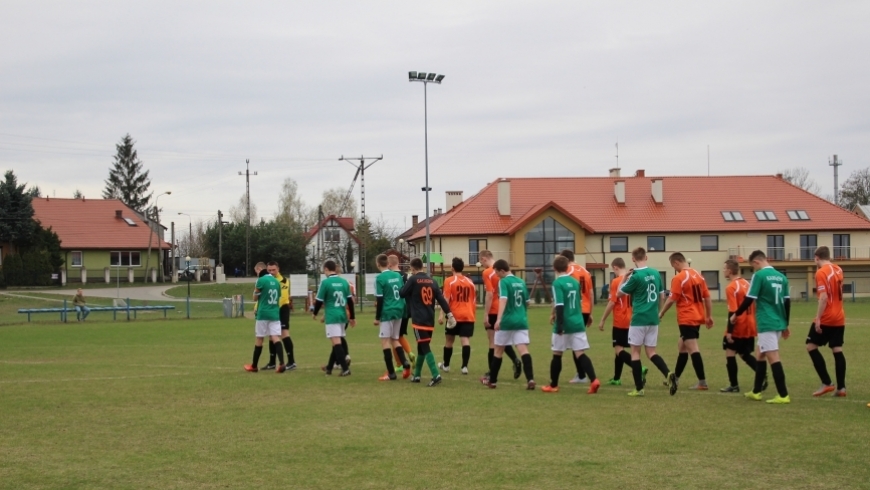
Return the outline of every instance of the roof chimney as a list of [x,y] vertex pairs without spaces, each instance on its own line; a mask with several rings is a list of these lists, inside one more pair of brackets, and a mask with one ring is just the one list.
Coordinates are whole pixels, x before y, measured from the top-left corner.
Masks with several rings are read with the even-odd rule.
[[621,175],[621,169],[617,167],[609,169],[609,175],[610,177],[619,178]]
[[777,173],[776,175],[776,179],[777,178],[781,180],[783,179],[783,174],[781,173]]
[[499,215],[504,216],[511,216],[511,187],[510,180],[506,179],[499,179],[497,186],[498,186],[497,193],[498,191],[497,202]]
[[456,206],[463,202],[463,191],[446,191],[446,210],[449,211]]
[[645,177],[645,170],[643,169],[638,169],[636,172],[635,177]]
[[121,219],[123,218],[122,214],[122,210],[116,210],[115,212],[115,216],[117,219]]
[[615,182],[614,191],[614,195],[617,203],[624,205],[625,203],[625,180],[619,180]]
[[419,220],[418,215],[412,215],[412,228],[417,227],[419,223]]
[[652,196],[656,204],[663,204],[663,179],[654,179],[651,184]]

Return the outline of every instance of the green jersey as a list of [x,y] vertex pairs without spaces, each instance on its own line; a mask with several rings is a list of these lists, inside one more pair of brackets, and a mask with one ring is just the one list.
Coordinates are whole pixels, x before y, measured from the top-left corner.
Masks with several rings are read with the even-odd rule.
[[659,326],[659,301],[662,290],[661,276],[657,270],[647,267],[634,269],[629,278],[624,279],[619,291],[631,295],[632,300],[632,315],[630,327]]
[[499,299],[503,298],[507,300],[505,308],[502,314],[500,328],[502,330],[528,330],[527,307],[529,296],[525,282],[511,274],[499,281]]
[[276,278],[268,274],[259,278],[256,283],[255,288],[259,293],[256,314],[256,320],[265,321],[279,321],[279,302],[281,294],[281,285]]
[[324,323],[328,325],[333,324],[340,324],[345,325],[348,321],[347,306],[347,298],[352,298],[352,294],[349,283],[345,279],[335,274],[329,276],[321,282],[316,298],[324,304]]
[[[552,286],[555,307],[562,306],[562,327],[563,333],[568,334],[578,333],[587,331],[581,308],[580,297],[580,283],[571,276],[566,274],[555,279]],[[558,333],[558,325],[554,324],[553,329],[553,333]]]
[[767,266],[753,274],[748,292],[746,296],[755,300],[756,306],[755,314],[758,333],[783,331],[788,327],[784,303],[785,299],[789,298],[789,287],[787,277],[770,266]]
[[382,304],[378,320],[385,321],[400,319],[403,317],[405,310],[405,300],[400,297],[400,291],[404,283],[404,281],[400,273],[390,270],[385,270],[377,276],[375,283],[375,296],[382,299]]

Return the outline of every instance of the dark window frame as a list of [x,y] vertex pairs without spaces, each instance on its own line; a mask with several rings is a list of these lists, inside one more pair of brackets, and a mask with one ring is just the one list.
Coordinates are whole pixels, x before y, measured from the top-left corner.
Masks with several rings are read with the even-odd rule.
[[[610,253],[621,253],[628,252],[629,250],[628,240],[628,236],[610,236]],[[616,249],[613,242],[614,239],[624,239],[625,243],[624,250]]]
[[[700,235],[700,251],[719,251],[719,235]],[[712,248],[704,245],[703,241],[705,237],[711,237],[715,238],[715,246]]]
[[[785,260],[784,235],[767,235],[767,257],[771,260],[776,260],[780,261]],[[771,239],[773,239],[773,245],[771,245]]]
[[[647,251],[662,252],[667,250],[666,245],[666,235],[652,235],[647,237]],[[656,239],[661,238],[662,245],[661,249],[654,249],[650,244],[650,239]]]
[[[710,290],[719,290],[721,286],[720,276],[720,272],[717,270],[709,270],[703,271],[702,269],[701,274],[707,284],[707,288]],[[713,275],[716,279],[715,286],[710,284],[712,283],[708,280],[708,275]]]

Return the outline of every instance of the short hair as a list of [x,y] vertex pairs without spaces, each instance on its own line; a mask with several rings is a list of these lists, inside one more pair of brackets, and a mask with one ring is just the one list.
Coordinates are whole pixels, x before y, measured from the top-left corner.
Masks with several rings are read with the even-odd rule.
[[560,253],[559,255],[566,258],[570,261],[572,262],[576,259],[575,258],[574,252],[568,249],[563,249]]
[[569,260],[566,256],[558,255],[553,261],[553,266],[556,272],[562,273],[567,272],[569,265]]
[[760,250],[756,250],[751,253],[749,257],[749,261],[752,262],[756,260],[766,260],[766,256],[764,252]]
[[632,252],[632,258],[636,261],[643,261],[647,254],[646,250],[642,247],[636,247]]
[[380,267],[387,267],[388,263],[388,259],[387,255],[383,254],[379,254],[376,258],[376,264]]
[[733,274],[738,274],[739,272],[739,265],[737,261],[733,259],[729,259],[725,261],[725,263],[726,269]]
[[337,265],[335,261],[330,259],[330,260],[325,261],[323,265],[323,268],[327,270],[327,271],[334,272],[337,270]]
[[280,268],[279,263],[275,261],[271,261],[267,263],[267,266],[273,266],[277,268]]
[[493,255],[491,251],[487,250],[483,250],[478,253],[479,258],[493,258]]
[[266,264],[265,263],[261,261],[262,262],[257,262],[254,268],[257,269],[264,269],[266,268]]
[[389,255],[387,258],[389,266],[390,265],[398,265],[400,261],[399,262],[399,257],[395,255]]
[[611,264],[613,267],[617,267],[623,269],[626,267],[625,261],[620,257],[618,257],[613,260]]
[[814,255],[821,260],[831,260],[831,256],[829,247],[825,246],[821,246],[816,249]]
[[510,267],[507,261],[503,259],[500,259],[494,262],[493,268],[497,271],[510,272]]
[[411,268],[415,270],[422,270],[423,268],[423,263],[421,259],[419,258],[415,258],[411,259],[410,264]]
[[454,257],[452,260],[452,264],[451,264],[453,269],[458,272],[462,272],[464,268],[464,263],[463,259],[458,257]]
[[669,256],[669,262],[678,262],[683,263],[687,262],[687,261],[684,255],[680,252],[675,252]]

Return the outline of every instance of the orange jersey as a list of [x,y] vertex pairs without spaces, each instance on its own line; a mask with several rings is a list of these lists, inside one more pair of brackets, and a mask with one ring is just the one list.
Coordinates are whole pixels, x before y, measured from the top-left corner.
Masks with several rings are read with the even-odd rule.
[[487,292],[492,293],[492,302],[489,314],[498,314],[499,306],[499,287],[500,277],[495,272],[493,266],[488,268],[483,271],[483,280],[486,293]]
[[[749,289],[749,281],[740,277],[729,283],[726,289],[726,298],[729,315],[737,310],[744,300]],[[738,338],[753,338],[757,336],[755,313],[755,304],[753,303],[745,314],[738,316],[733,331],[732,336]],[[727,335],[727,326],[725,332]]]
[[677,311],[678,324],[686,326],[699,326],[705,323],[706,315],[704,303],[710,296],[706,283],[701,275],[692,269],[686,269],[678,274],[672,279],[671,298],[675,303]]
[[455,274],[444,280],[443,293],[457,322],[474,322],[476,319],[476,301],[475,286],[471,279],[461,274]]
[[843,296],[842,292],[843,276],[842,268],[834,264],[826,264],[818,269],[815,275],[817,294],[827,293],[827,304],[820,318],[821,325],[837,327],[845,325],[845,318],[843,306]]
[[581,305],[582,313],[587,314],[592,313],[592,308],[593,300],[592,296],[593,292],[592,281],[591,276],[587,269],[575,263],[572,263],[567,273],[580,283],[582,304]]
[[627,275],[613,278],[610,286],[609,301],[613,302],[614,306],[612,311],[613,319],[613,328],[629,329],[632,311],[631,304],[631,296],[618,297],[619,289]]

